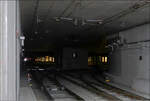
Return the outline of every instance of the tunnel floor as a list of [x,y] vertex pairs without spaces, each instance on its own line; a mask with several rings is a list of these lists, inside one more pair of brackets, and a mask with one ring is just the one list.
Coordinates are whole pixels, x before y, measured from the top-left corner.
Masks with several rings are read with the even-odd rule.
[[26,73],[27,74],[26,72],[22,72],[20,76],[20,90],[19,97],[20,101],[37,101],[37,100],[32,88],[30,87],[32,86],[29,86],[27,79]]
[[[128,92],[119,88],[117,88],[109,84],[109,80],[104,78],[103,76],[96,73],[97,72],[92,72],[88,70],[84,71],[74,71],[76,70],[70,71],[41,71],[35,70],[37,71],[31,71],[30,74],[32,75],[32,79],[29,84],[27,81],[27,75],[26,77],[24,76],[28,74],[27,73],[23,75],[22,74],[21,81],[22,82],[21,84],[28,88],[29,91],[27,92],[21,91],[25,94],[22,96],[26,97],[24,96],[31,95],[27,97],[32,99],[29,100],[31,101],[77,101],[140,101],[138,100],[143,101],[148,100],[143,97],[142,97],[130,92]],[[30,90],[30,94],[27,94],[27,95],[24,93],[29,93]],[[31,93],[32,91],[32,95]]]

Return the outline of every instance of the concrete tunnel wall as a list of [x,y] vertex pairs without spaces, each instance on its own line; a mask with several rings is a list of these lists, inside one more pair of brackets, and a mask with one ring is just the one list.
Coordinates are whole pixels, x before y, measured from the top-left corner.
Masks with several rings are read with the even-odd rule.
[[[119,37],[120,35],[121,39],[126,40],[126,43],[131,43],[123,45],[123,47],[116,49],[111,55],[111,63],[110,70],[108,74],[111,77],[112,81],[120,85],[123,85],[133,90],[134,91],[138,92],[138,94],[146,95],[148,98],[150,94],[150,40],[150,24],[145,24],[147,25],[144,25],[130,29],[125,31],[119,32]],[[133,43],[136,42],[138,43]]]

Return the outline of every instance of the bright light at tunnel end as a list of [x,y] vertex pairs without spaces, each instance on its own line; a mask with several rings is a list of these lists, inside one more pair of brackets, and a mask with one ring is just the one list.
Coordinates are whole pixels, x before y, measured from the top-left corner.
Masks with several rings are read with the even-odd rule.
[[24,62],[27,62],[29,60],[26,58],[24,58]]

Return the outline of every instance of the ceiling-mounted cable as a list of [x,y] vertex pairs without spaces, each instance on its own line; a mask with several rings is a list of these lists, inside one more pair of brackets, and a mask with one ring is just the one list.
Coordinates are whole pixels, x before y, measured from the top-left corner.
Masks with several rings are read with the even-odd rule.
[[104,19],[102,25],[112,22],[112,21],[120,19],[121,17],[125,17],[127,15],[136,11],[140,8],[144,7],[145,5],[150,4],[150,0],[140,0],[140,1],[131,6],[127,9],[120,12],[108,18]]
[[62,17],[63,17],[63,16],[70,7],[71,9],[72,5],[77,1],[75,0],[74,0],[70,3],[69,4],[63,11],[59,16],[59,18]]
[[150,0],[141,0],[135,3],[135,4],[124,10],[112,16],[105,19],[103,19],[103,22],[99,24],[89,28],[85,29],[82,30],[88,30],[97,28],[101,28],[105,25],[113,22],[114,21],[115,21],[130,14],[135,12],[141,8],[146,6],[146,5],[150,4]]

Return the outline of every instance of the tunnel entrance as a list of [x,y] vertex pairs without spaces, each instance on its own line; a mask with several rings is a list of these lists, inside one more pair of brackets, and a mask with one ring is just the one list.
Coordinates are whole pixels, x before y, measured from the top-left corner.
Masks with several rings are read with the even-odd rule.
[[67,101],[99,101],[104,100],[108,101],[113,100],[118,101],[127,101],[150,100],[150,62],[149,64],[150,56],[150,4],[149,0],[126,0],[128,1],[120,0],[113,1],[109,0],[97,1],[99,0],[31,0],[16,0],[12,1],[0,1],[0,36],[0,58],[2,61],[0,65],[0,86],[1,84],[0,93],[0,100],[26,101],[24,100],[33,101],[39,101],[50,100],[58,101],[62,100]]

